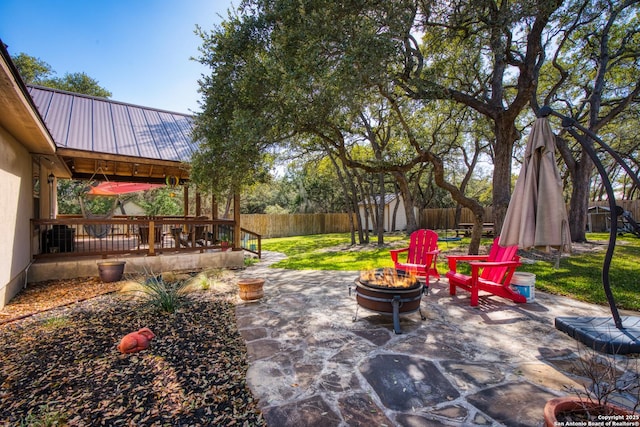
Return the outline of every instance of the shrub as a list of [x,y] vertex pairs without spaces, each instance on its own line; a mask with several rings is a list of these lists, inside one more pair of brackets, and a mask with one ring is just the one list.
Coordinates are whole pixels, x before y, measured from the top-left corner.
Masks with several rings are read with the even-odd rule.
[[145,294],[147,302],[163,312],[172,313],[182,304],[187,293],[186,285],[187,281],[181,281],[165,282],[161,276],[152,276],[147,278],[142,285],[142,292]]

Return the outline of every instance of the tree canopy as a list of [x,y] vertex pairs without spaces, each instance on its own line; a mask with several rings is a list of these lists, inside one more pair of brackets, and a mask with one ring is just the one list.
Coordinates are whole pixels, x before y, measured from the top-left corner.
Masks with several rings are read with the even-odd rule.
[[[637,102],[638,70],[637,57],[637,0],[620,3],[583,0],[507,1],[483,0],[376,1],[280,0],[245,0],[222,24],[210,31],[197,29],[203,41],[200,61],[212,70],[200,80],[204,109],[196,119],[197,137],[203,141],[202,150],[195,156],[194,169],[198,180],[213,185],[237,188],[256,179],[268,164],[264,158],[281,150],[304,153],[317,150],[332,159],[347,197],[362,199],[363,182],[372,183],[372,194],[399,190],[412,198],[421,193],[420,178],[427,175],[458,204],[474,210],[477,224],[484,220],[478,193],[470,196],[482,162],[491,159],[493,219],[498,233],[509,201],[513,178],[510,165],[523,127],[530,123],[540,104],[569,101],[582,107],[570,115],[589,120],[601,113],[579,114],[597,105],[598,111],[624,112]],[[597,101],[596,93],[612,95],[604,102]],[[574,188],[590,185],[574,178]],[[479,241],[480,226],[475,228],[472,239]],[[562,157],[570,165],[573,155]],[[589,177],[593,168],[586,165]]]
[[60,78],[55,76],[55,72],[49,64],[42,60],[23,53],[11,57],[25,83],[34,84],[87,95],[108,98],[112,97],[112,93],[99,85],[98,81],[92,78],[83,72],[66,73]]
[[[541,69],[537,93],[533,100],[536,107],[538,102],[552,107],[563,114],[573,118],[584,127],[606,139],[621,152],[627,151],[631,160],[634,156],[629,150],[628,140],[623,143],[621,136],[627,120],[637,123],[637,112],[640,99],[640,0],[627,0],[618,2],[606,1],[577,0],[565,2],[549,34],[547,50],[549,59]],[[556,142],[571,179],[569,221],[573,241],[584,241],[591,182],[599,182],[593,176],[593,164],[587,153],[570,138],[560,132],[561,137]],[[615,179],[618,168],[606,155],[601,158]]]

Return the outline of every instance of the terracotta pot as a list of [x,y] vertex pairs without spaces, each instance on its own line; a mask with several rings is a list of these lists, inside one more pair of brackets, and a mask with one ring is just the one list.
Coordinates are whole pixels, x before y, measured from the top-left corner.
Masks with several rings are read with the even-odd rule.
[[124,261],[109,261],[105,262],[98,263],[99,276],[102,281],[106,283],[119,281],[122,280],[123,275],[126,262]]
[[592,416],[603,415],[634,415],[633,411],[611,404],[606,405],[607,409],[606,411],[595,402],[584,401],[576,396],[568,396],[551,399],[547,402],[544,409],[544,416],[545,426],[550,427],[556,427],[564,424],[557,419],[558,414],[565,412],[580,412],[587,408]]
[[247,301],[251,301],[259,299],[264,297],[263,286],[265,279],[256,278],[258,279],[240,279],[238,282],[239,291],[239,295],[241,299]]

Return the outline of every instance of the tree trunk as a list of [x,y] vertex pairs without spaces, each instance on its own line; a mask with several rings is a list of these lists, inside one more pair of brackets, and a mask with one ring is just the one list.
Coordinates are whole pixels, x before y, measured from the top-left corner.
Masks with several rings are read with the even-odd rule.
[[[327,151],[330,159],[334,167],[341,186],[343,191],[343,195],[345,200],[345,205],[347,212],[350,216],[349,219],[351,239],[351,245],[356,245],[355,232],[357,230],[359,234],[359,242],[363,244],[362,220],[359,214],[357,195],[357,189],[353,177],[345,166],[344,174],[334,155],[328,149]],[[357,224],[354,224],[354,215],[356,219]]]
[[514,143],[518,138],[518,132],[513,123],[503,122],[496,120],[496,125],[495,129],[496,141],[494,147],[494,165],[492,189],[493,193],[493,213],[494,235],[498,235],[502,227],[510,199],[511,193],[511,163]]
[[399,195],[400,194],[396,191],[394,195],[396,200],[396,202],[394,205],[393,213],[391,215],[391,230],[395,231],[397,227],[397,214],[399,207],[399,203],[397,202]]
[[434,168],[434,177],[437,185],[442,188],[447,190],[455,201],[460,205],[468,208],[473,212],[475,225],[472,230],[471,241],[468,250],[468,254],[478,254],[482,232],[482,224],[484,220],[484,209],[478,201],[467,197],[462,193],[458,187],[448,182],[444,178],[444,165],[442,159],[432,154],[430,154],[429,159]]
[[[364,187],[364,183],[362,177],[359,173],[354,172],[356,176],[357,181],[357,185],[360,193],[360,197],[363,215],[364,224],[362,224],[362,228],[364,231],[364,242],[360,243],[369,243],[369,239],[370,221],[369,221],[371,212],[370,201],[371,201],[370,196],[366,191]],[[360,205],[358,211],[360,211]]]
[[570,203],[570,208],[568,216],[571,238],[573,242],[586,242],[586,225],[588,212],[589,196],[590,181],[593,168],[593,163],[584,150],[580,161],[576,162],[573,172],[573,188]]
[[414,203],[413,198],[409,189],[409,184],[404,173],[396,172],[392,172],[397,182],[399,190],[403,197],[404,201],[404,206],[406,214],[407,224],[407,233],[410,234],[418,229],[417,221],[415,215]]
[[384,173],[380,172],[378,175],[379,195],[378,198],[379,200],[377,206],[377,235],[378,239],[377,244],[381,247],[384,243],[384,237],[385,215],[386,201],[385,184]]
[[231,206],[232,204],[233,198],[233,194],[228,194],[230,195],[227,195],[224,212],[222,218],[227,219],[230,217]]

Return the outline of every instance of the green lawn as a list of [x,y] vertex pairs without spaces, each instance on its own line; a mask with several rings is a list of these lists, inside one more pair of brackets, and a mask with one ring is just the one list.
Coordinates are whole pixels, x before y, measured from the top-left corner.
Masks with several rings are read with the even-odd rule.
[[[389,254],[391,246],[400,248],[408,244],[408,239],[405,235],[395,234],[385,235],[385,247],[377,247],[375,236],[370,240],[374,242],[365,248],[349,246],[351,236],[347,233],[265,239],[262,243],[263,250],[286,253],[289,258],[274,265],[279,268],[353,271],[393,266]],[[533,264],[523,264],[518,270],[536,274],[536,288],[546,292],[564,295],[583,301],[605,305],[607,304],[602,284],[602,274],[605,251],[601,251],[576,254],[563,258],[558,269],[554,268],[554,262],[537,261]],[[618,308],[640,311],[640,238],[627,234],[619,237],[610,270],[610,282]],[[438,262],[438,270],[443,274],[447,271],[446,254],[452,251],[466,251],[470,240],[465,238],[458,242],[439,242],[441,253]],[[607,242],[608,234],[600,233],[586,234],[589,241]],[[492,239],[483,239],[483,244],[489,244]]]

